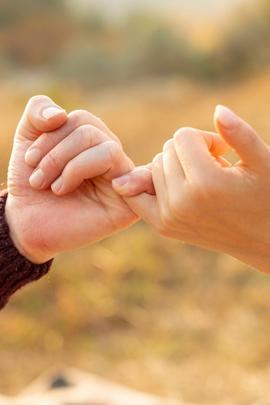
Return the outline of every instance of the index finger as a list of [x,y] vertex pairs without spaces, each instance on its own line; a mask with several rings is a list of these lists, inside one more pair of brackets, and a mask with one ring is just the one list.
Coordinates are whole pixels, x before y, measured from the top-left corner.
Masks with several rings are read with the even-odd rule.
[[41,135],[30,147],[27,151],[25,158],[26,163],[33,168],[37,166],[46,155],[53,149],[62,141],[74,131],[81,126],[87,125],[91,125],[102,131],[106,135],[108,140],[112,139],[120,143],[118,139],[99,118],[89,112],[85,110],[77,110],[72,112],[68,115],[68,119],[66,123],[60,128],[53,132],[46,132]]
[[198,130],[191,128],[183,128],[176,132],[174,139],[175,150],[183,168],[187,178],[200,175],[206,172],[210,172],[221,168],[216,158],[225,153],[228,149],[228,145],[217,134],[209,132]]

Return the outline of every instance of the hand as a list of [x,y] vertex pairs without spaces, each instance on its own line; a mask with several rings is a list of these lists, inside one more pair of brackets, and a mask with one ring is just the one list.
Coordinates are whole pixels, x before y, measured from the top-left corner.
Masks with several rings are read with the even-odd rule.
[[137,217],[118,194],[111,187],[111,178],[127,173],[135,167],[124,153],[119,141],[100,119],[85,111],[75,111],[68,115],[47,97],[37,96],[30,100],[16,132],[13,150],[10,162],[8,176],[8,198],[6,208],[6,215],[14,243],[22,254],[34,263],[43,263],[63,251],[74,249],[104,238],[115,232],[127,227],[136,221]]
[[[156,196],[144,194],[130,198],[140,183],[140,176],[136,171],[129,176],[127,185],[123,186],[123,179],[114,181],[114,187],[127,201],[132,210],[157,229],[163,235],[181,240],[188,243],[227,253],[262,271],[270,273],[270,148],[264,143],[250,126],[227,108],[220,106],[216,109],[215,118],[216,129],[221,136],[187,128],[178,131],[172,140],[166,143],[162,154],[158,155],[153,162],[152,175]],[[242,159],[233,166],[221,156],[226,149],[226,144],[233,148]],[[144,181],[148,176],[148,182],[151,183],[151,172],[144,169]]]

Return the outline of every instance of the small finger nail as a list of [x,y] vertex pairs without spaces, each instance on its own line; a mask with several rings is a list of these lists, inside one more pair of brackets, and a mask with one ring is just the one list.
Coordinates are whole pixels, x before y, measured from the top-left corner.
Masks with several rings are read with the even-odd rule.
[[118,193],[123,194],[129,191],[130,176],[126,175],[124,176],[123,176],[113,180],[112,183],[114,188]]
[[37,165],[40,161],[41,157],[41,154],[39,150],[35,148],[34,149],[30,149],[30,150],[26,152],[25,159],[26,163],[32,166],[33,166]]
[[237,125],[239,120],[238,119],[237,115],[228,108],[224,106],[220,105],[219,105],[216,107],[215,116],[218,121],[223,127],[228,129],[232,129]]
[[52,184],[51,188],[54,193],[59,193],[59,192],[61,189],[63,185],[63,181],[61,177],[59,178]]
[[45,178],[43,171],[40,168],[34,172],[31,176],[29,180],[30,184],[33,188],[41,188],[44,182]]
[[49,107],[44,110],[43,110],[42,114],[43,118],[47,119],[48,120],[65,112],[66,111],[61,108],[52,106],[54,107]]

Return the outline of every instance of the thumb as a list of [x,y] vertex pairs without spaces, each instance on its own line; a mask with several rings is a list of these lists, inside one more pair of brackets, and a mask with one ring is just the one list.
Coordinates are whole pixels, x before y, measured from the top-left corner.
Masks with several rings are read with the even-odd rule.
[[60,107],[55,103],[49,97],[41,95],[42,96],[35,96],[30,99],[26,107],[22,117],[19,123],[16,134],[17,138],[24,140],[34,141],[41,133],[48,132],[55,130],[61,126],[65,123],[67,119],[67,115],[64,109]]
[[245,164],[254,167],[261,166],[263,160],[265,161],[268,149],[265,143],[258,135],[252,127],[228,108],[220,105],[216,107],[214,117],[215,125],[219,133],[223,138],[237,153]]

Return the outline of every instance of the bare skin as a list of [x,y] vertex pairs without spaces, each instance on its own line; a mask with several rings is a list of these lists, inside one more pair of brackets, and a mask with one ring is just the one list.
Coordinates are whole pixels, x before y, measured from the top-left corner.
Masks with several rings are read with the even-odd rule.
[[[123,151],[118,138],[98,119],[86,111],[76,111],[68,115],[58,107],[58,112],[45,119],[42,115],[45,109],[53,107],[54,103],[46,97],[37,97],[30,102],[17,129],[8,178],[9,194],[6,213],[14,241],[19,250],[33,262],[41,263],[61,252],[79,247],[104,238],[132,224],[140,217],[152,225],[163,235],[206,248],[227,253],[264,272],[270,273],[270,235],[269,231],[270,213],[270,147],[264,143],[250,126],[227,108],[220,106],[216,109],[215,122],[217,133],[211,133],[190,128],[180,129],[164,146],[163,151],[149,165],[135,169],[133,164]],[[232,165],[221,156],[231,147],[238,153],[240,160],[236,165]]]
[[[43,263],[61,252],[77,248],[95,242],[131,225],[138,220],[138,216],[131,210],[123,199],[113,190],[111,182],[113,178],[128,172],[135,167],[123,151],[120,142],[101,120],[86,111],[75,111],[68,115],[50,99],[45,96],[35,96],[28,104],[16,131],[13,149],[8,172],[8,198],[6,208],[6,216],[15,245],[22,254],[34,263]],[[41,168],[42,172],[37,173],[37,168]]]
[[[218,134],[213,134],[190,128],[181,129],[164,146],[163,152],[154,159],[151,170],[144,168],[137,169],[129,175],[113,181],[114,188],[126,201],[132,210],[163,235],[212,250],[224,252],[261,271],[270,274],[270,149],[249,125],[226,107],[218,106],[215,113],[215,123]],[[232,165],[221,157],[228,145],[238,153],[240,160],[236,165]],[[146,193],[137,194],[143,182],[148,183],[153,182],[156,192],[156,196],[151,196]]]

